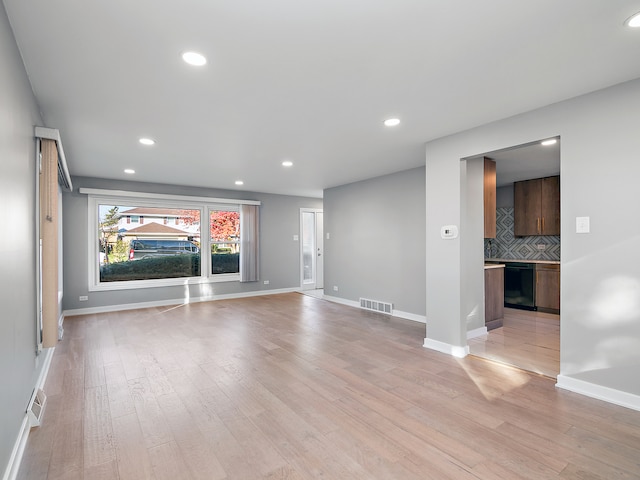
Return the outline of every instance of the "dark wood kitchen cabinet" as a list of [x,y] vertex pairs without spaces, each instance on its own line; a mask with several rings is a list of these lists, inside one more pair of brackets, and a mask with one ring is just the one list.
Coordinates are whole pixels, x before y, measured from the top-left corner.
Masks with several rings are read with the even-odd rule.
[[553,313],[559,313],[560,309],[560,269],[559,265],[553,264],[536,264],[536,295],[535,304],[538,310]]
[[560,187],[559,176],[548,177],[518,182],[514,182],[514,236],[553,235],[560,235]]
[[484,238],[496,238],[497,230],[496,196],[496,164],[494,160],[484,157],[484,192],[483,196],[484,200]]
[[503,326],[504,308],[504,264],[499,267],[485,267],[485,325],[488,331]]

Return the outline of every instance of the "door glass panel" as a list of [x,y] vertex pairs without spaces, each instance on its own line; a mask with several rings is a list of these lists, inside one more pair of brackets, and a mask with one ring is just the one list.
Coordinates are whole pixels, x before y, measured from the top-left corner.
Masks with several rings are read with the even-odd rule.
[[313,283],[315,274],[314,270],[315,248],[315,214],[312,212],[302,212],[302,239],[303,261],[303,283]]

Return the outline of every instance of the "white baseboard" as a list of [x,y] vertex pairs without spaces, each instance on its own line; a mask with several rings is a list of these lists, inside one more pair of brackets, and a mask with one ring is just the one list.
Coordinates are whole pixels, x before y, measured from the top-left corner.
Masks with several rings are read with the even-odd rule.
[[[392,316],[409,320],[421,323],[426,324],[426,316],[419,315],[415,314],[394,309],[392,312]],[[338,297],[331,296],[324,294],[323,299],[336,303],[349,306],[356,308],[361,308],[359,302]]]
[[[30,431],[30,427],[28,415],[25,410],[25,412],[20,429],[6,468],[2,478],[4,480],[15,480],[18,473]],[[34,388],[34,392],[44,387],[55,348],[43,349],[39,357],[37,357],[37,362],[42,362],[42,367]]]
[[144,308],[168,306],[180,305],[210,301],[229,299],[244,298],[295,292],[299,290],[298,288],[284,288],[286,289],[262,290],[229,294],[214,295],[203,297],[193,297],[185,301],[185,299],[171,299],[165,300],[111,305],[78,309],[64,310],[63,316],[70,316],[83,315],[140,309]]
[[338,297],[331,296],[326,294],[322,297],[326,300],[336,303],[349,306],[356,308],[360,308],[360,306],[359,302],[346,299]]
[[458,358],[462,358],[466,357],[469,353],[469,346],[456,346],[435,340],[425,337],[423,347],[430,349],[453,356]]
[[480,336],[487,335],[488,331],[486,326],[482,327],[467,331],[467,340],[469,340]]
[[567,390],[590,397],[635,410],[640,411],[640,396],[599,385],[593,383],[563,375],[558,375],[557,380],[556,387]]
[[413,313],[396,310],[393,310],[393,316],[413,321],[427,325],[426,324],[426,316],[422,315],[414,314]]

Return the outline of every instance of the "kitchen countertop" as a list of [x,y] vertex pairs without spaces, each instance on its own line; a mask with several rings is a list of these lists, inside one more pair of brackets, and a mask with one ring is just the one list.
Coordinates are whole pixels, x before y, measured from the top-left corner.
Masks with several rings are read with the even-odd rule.
[[488,264],[485,263],[484,268],[485,270],[490,269],[501,268],[505,268],[505,264],[494,263]]
[[545,260],[539,260],[519,259],[497,258],[485,258],[484,261],[486,262],[511,263],[515,262],[520,263],[547,264],[559,265],[561,261]]

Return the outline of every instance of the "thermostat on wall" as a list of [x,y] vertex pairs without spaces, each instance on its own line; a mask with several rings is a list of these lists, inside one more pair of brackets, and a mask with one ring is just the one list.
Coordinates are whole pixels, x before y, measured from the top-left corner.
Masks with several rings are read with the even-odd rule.
[[448,225],[441,227],[441,238],[444,239],[454,239],[458,237],[458,227],[455,225]]

